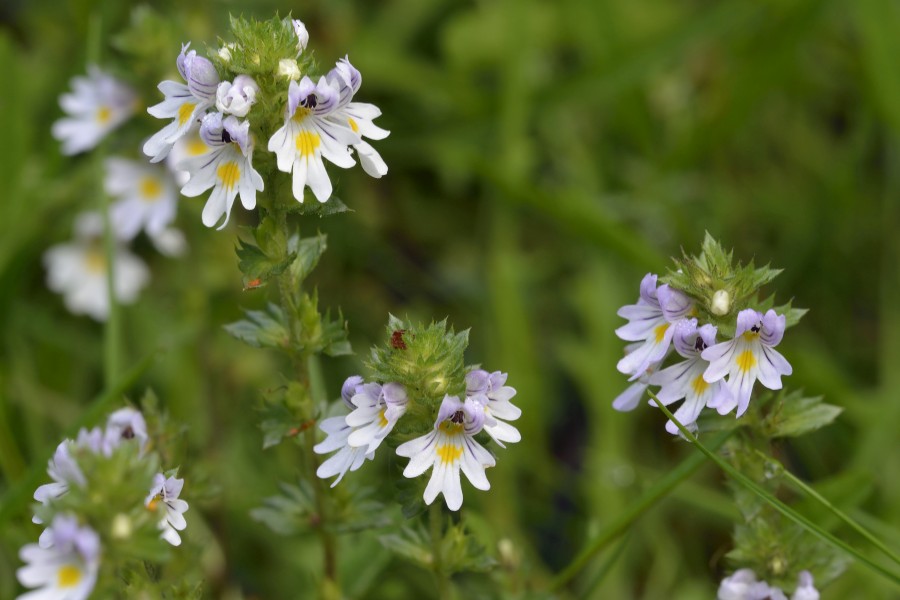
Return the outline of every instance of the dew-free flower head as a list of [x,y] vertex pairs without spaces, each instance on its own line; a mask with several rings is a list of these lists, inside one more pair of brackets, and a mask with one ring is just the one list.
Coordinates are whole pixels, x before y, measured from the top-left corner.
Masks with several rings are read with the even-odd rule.
[[782,355],[773,348],[781,342],[786,326],[786,317],[770,309],[764,315],[753,309],[744,309],[738,315],[734,339],[713,346],[703,351],[701,357],[710,363],[704,374],[705,381],[712,383],[728,377],[726,384],[733,397],[731,402],[718,407],[720,414],[726,414],[736,406],[737,410],[736,416],[740,417],[748,408],[754,383],[758,380],[766,388],[776,390],[782,388],[781,375],[791,375],[792,367]]
[[211,150],[205,154],[187,159],[178,166],[191,174],[181,193],[186,196],[195,197],[212,188],[212,192],[203,210],[202,221],[208,227],[212,227],[224,216],[224,220],[218,229],[222,229],[227,225],[235,198],[240,194],[242,204],[248,211],[256,207],[256,192],[265,189],[262,178],[252,165],[253,145],[250,137],[248,121],[240,121],[233,115],[226,117],[220,113],[211,113],[204,117],[200,130],[200,137]]
[[143,229],[152,237],[161,234],[176,217],[178,196],[173,177],[166,168],[116,157],[106,160],[106,175],[104,182],[106,192],[117,200],[110,209],[111,224],[117,237],[126,241],[132,240]]
[[305,25],[302,21],[295,19],[290,22],[297,37],[297,52],[298,56],[307,46],[309,41],[309,34]]
[[211,62],[204,58],[197,56],[195,51],[187,51],[189,45],[184,45],[176,63],[179,71],[186,84],[170,81],[164,81],[157,87],[165,96],[164,101],[149,108],[147,112],[160,119],[174,119],[144,143],[143,152],[151,158],[151,162],[161,161],[168,155],[176,141],[186,134],[202,117],[206,110],[215,103],[219,78]]
[[494,440],[500,447],[505,447],[503,442],[514,443],[521,441],[521,434],[516,428],[506,422],[518,419],[521,415],[521,410],[509,401],[518,393],[514,388],[506,385],[508,375],[499,371],[491,373],[481,369],[470,371],[466,376],[466,395],[482,405],[484,416],[483,428]]
[[400,445],[396,450],[397,454],[410,459],[402,474],[408,478],[418,477],[431,467],[432,473],[423,495],[426,504],[431,504],[439,494],[443,494],[445,502],[450,510],[457,510],[462,506],[463,497],[459,472],[463,472],[476,489],[486,490],[490,488],[484,469],[496,465],[494,457],[473,438],[483,427],[485,419],[483,406],[471,398],[462,403],[457,397],[447,396],[443,399],[433,431]]
[[62,153],[68,155],[77,154],[94,148],[100,140],[134,114],[137,108],[137,97],[134,91],[127,85],[92,64],[88,69],[88,77],[74,77],[71,82],[73,91],[62,95],[59,102],[61,107],[67,116],[55,122],[52,127],[53,137],[62,142]]
[[148,509],[161,512],[162,516],[159,526],[162,532],[160,536],[173,546],[180,546],[181,538],[178,532],[184,530],[187,524],[183,515],[189,508],[188,502],[179,498],[185,481],[174,477],[166,477],[163,473],[159,473],[154,476],[153,484],[145,502]]
[[339,91],[322,76],[317,84],[305,75],[299,82],[290,81],[284,125],[272,135],[268,143],[268,149],[276,154],[278,170],[293,173],[293,194],[298,201],[303,202],[305,187],[309,186],[319,203],[327,201],[331,195],[333,188],[324,165],[323,158],[342,168],[352,167],[355,163],[347,146],[361,142],[360,136],[354,132],[348,123],[336,123],[326,117],[337,108],[340,97]]
[[221,82],[218,86],[216,94],[216,109],[222,113],[234,115],[238,117],[245,117],[256,100],[256,96],[259,91],[259,87],[253,79],[246,75],[238,75],[233,82]]

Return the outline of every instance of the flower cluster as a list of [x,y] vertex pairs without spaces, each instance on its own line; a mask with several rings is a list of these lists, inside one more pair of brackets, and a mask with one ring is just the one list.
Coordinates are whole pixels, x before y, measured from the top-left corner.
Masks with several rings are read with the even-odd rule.
[[[780,588],[770,585],[764,581],[758,581],[753,570],[745,568],[737,570],[730,576],[722,580],[717,593],[717,600],[787,600],[787,596]],[[813,576],[807,571],[802,571],[799,575],[796,589],[789,600],[819,600],[820,596],[818,591],[814,586]]]
[[[483,431],[498,444],[518,442],[521,437],[517,429],[507,422],[519,418],[521,411],[509,401],[517,394],[515,389],[506,385],[507,374],[476,369],[466,375],[465,399],[448,394],[444,396],[431,429],[420,436],[400,444],[396,449],[396,455],[410,459],[402,474],[408,478],[416,478],[431,469],[431,476],[423,495],[426,504],[430,504],[442,493],[448,508],[455,511],[461,507],[463,499],[460,476],[460,470],[475,488],[487,491],[490,487],[484,470],[496,464],[494,457],[475,437]],[[367,383],[358,375],[347,379],[342,388],[342,397],[350,413],[344,416],[333,417],[323,420],[320,426],[328,437],[314,448],[318,454],[336,452],[320,465],[317,475],[323,479],[338,475],[332,486],[336,485],[347,472],[359,469],[366,459],[373,460],[375,451],[416,399],[411,397],[404,386],[396,383]]]
[[[230,81],[222,79],[214,63],[184,44],[176,63],[183,82],[164,81],[158,87],[166,99],[147,110],[154,117],[172,120],[144,144],[143,151],[154,163],[165,159],[186,136],[198,135],[205,147],[202,151],[177,161],[174,166],[188,175],[180,191],[191,198],[212,189],[202,214],[203,223],[210,228],[221,221],[220,230],[228,223],[234,201],[239,194],[245,209],[256,208],[256,193],[264,190],[263,178],[254,166],[253,155],[257,140],[253,131],[269,136],[267,149],[276,154],[278,170],[293,174],[293,195],[302,204],[305,187],[309,187],[319,202],[326,202],[332,194],[332,184],[326,172],[323,159],[343,168],[355,165],[354,150],[366,172],[373,177],[382,177],[388,170],[377,151],[363,139],[382,139],[390,133],[372,123],[381,113],[374,105],[352,101],[361,84],[361,75],[346,58],[340,60],[333,69],[316,81],[302,73],[296,59],[306,48],[309,36],[303,23],[295,20],[280,25],[295,35],[291,56],[280,57],[273,72],[255,75],[233,71],[238,55],[246,51],[238,41],[220,48],[217,59],[233,77]],[[268,106],[276,106],[284,113],[276,119],[284,124],[275,131],[262,131],[258,126],[271,120],[265,111]],[[254,64],[259,65],[259,55],[254,55]]]
[[[133,408],[123,408],[111,414],[103,428],[81,429],[75,440],[67,439],[60,443],[48,465],[48,473],[52,481],[37,488],[33,498],[38,502],[32,522],[42,525],[49,523],[36,544],[25,545],[19,554],[26,565],[16,573],[23,586],[38,589],[20,597],[74,600],[87,599],[95,586],[103,552],[103,535],[120,538],[132,535],[133,524],[147,523],[157,531],[156,536],[177,547],[181,542],[179,531],[187,527],[183,515],[188,509],[188,503],[179,498],[184,481],[162,473],[155,474],[149,487],[133,487],[131,482],[99,482],[93,480],[106,474],[104,467],[117,469],[133,460],[142,468],[136,472],[126,468],[124,472],[133,474],[156,468],[158,458],[150,452],[150,442],[144,416]],[[128,503],[122,506],[109,501],[107,488],[122,483]],[[99,502],[99,507],[91,514],[79,514],[77,508],[82,505],[89,512]],[[136,519],[132,516],[135,510],[141,511]],[[71,500],[74,491],[80,497]],[[97,522],[97,515],[102,515],[102,522]]]
[[[624,306],[618,312],[628,323],[615,331],[622,340],[634,342],[626,348],[627,355],[618,362],[617,369],[635,382],[612,403],[615,409],[625,411],[634,410],[649,385],[660,386],[657,396],[665,406],[685,399],[674,415],[685,426],[696,430],[696,421],[704,407],[714,408],[723,415],[737,409],[736,416],[741,417],[748,408],[754,384],[757,380],[765,387],[775,390],[782,387],[781,376],[792,374],[791,365],[775,348],[781,341],[786,325],[786,316],[770,309],[763,313],[750,307],[737,313],[733,339],[717,342],[718,327],[710,323],[701,324],[696,317],[695,301],[685,293],[667,284],[659,285],[655,274],[647,274],[641,282],[639,299],[636,304]],[[660,368],[673,348],[683,360],[665,368]],[[665,427],[672,434],[679,432],[671,419]]]

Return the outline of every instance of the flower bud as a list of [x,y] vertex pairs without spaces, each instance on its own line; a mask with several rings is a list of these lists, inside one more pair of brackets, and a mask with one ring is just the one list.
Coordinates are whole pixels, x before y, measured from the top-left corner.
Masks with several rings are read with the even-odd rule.
[[300,79],[301,74],[300,69],[295,59],[283,59],[279,61],[277,76],[284,77],[289,80],[296,81]]
[[219,84],[216,94],[216,108],[223,113],[233,114],[239,117],[245,117],[255,101],[259,87],[253,79],[246,75],[238,75],[233,82],[223,82]]
[[188,51],[189,44],[182,46],[182,50],[177,60],[177,67],[185,80],[192,95],[203,100],[210,100],[215,97],[216,89],[219,83],[219,76],[213,64],[207,59],[197,55],[195,50]]
[[710,311],[717,316],[722,316],[727,315],[731,308],[730,303],[731,300],[728,291],[721,289],[714,292],[710,305]]
[[291,22],[297,38],[297,46],[298,54],[302,52],[307,46],[309,39],[309,34],[303,22],[295,19]]
[[126,514],[118,513],[113,518],[111,526],[111,536],[116,539],[124,540],[130,538],[133,530],[131,519]]
[[234,43],[227,43],[218,50],[218,55],[223,61],[227,63],[232,60],[232,51],[236,47]]

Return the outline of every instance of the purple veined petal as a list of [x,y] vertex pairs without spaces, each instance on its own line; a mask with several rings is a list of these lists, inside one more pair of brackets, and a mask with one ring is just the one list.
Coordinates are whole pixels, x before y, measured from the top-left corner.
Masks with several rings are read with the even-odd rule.
[[660,309],[649,305],[629,305],[621,308],[617,311],[618,316],[629,319],[629,323],[620,327],[615,330],[616,335],[621,339],[628,341],[639,341],[644,340],[651,336],[655,328],[667,323]]
[[490,374],[489,382],[492,392],[496,392],[497,391],[505,386],[508,379],[508,374],[500,371],[495,371]]
[[650,358],[654,352],[656,344],[652,338],[651,338],[623,357],[617,364],[617,370],[621,373],[631,376],[639,376],[643,375],[651,361]]
[[288,96],[288,115],[292,116],[296,113],[297,108],[301,106],[301,102],[306,100],[309,96],[314,95],[316,88],[315,83],[307,76],[303,76],[299,83],[292,80],[289,85]]
[[245,120],[241,122],[234,116],[229,116],[222,121],[222,136],[224,142],[236,142],[240,147],[245,157],[251,149],[249,130],[249,121]]
[[763,318],[761,313],[753,309],[746,309],[739,312],[737,319],[737,324],[734,338],[736,338],[755,327],[760,327],[762,319]]
[[656,395],[664,405],[668,405],[686,396],[695,372],[702,373],[698,367],[698,358],[686,360],[666,368],[651,375],[648,384],[662,387]]
[[762,320],[762,328],[760,332],[760,339],[762,343],[768,346],[773,347],[778,345],[782,339],[786,326],[786,315],[777,315],[773,309],[767,311]]
[[365,383],[358,386],[356,393],[351,400],[355,407],[363,408],[367,407],[371,408],[379,406],[382,394],[382,385],[375,383]]
[[696,346],[696,342],[698,334],[697,321],[694,317],[690,319],[681,319],[675,323],[673,337],[673,344],[677,353],[686,358],[692,358],[699,355]]
[[730,371],[732,359],[736,346],[736,340],[731,340],[714,345],[708,348],[701,353],[701,358],[709,362],[709,365],[704,373],[704,379],[708,382],[712,383],[721,379]]
[[755,366],[745,372],[740,370],[730,375],[727,383],[729,390],[733,395],[737,402],[737,410],[736,417],[739,418],[745,413],[748,408],[752,393],[753,385],[756,380],[759,367]]
[[390,382],[384,384],[382,388],[384,399],[388,406],[392,406],[405,405],[408,401],[406,388],[402,384]]
[[660,306],[657,295],[657,275],[648,273],[643,278],[640,285],[640,298],[649,305],[658,307]]
[[465,380],[466,382],[466,394],[471,395],[482,394],[487,392],[490,381],[490,375],[486,370],[480,369],[476,369],[466,374]]
[[472,398],[466,398],[463,409],[466,417],[465,424],[465,430],[468,435],[474,435],[482,430],[486,417],[484,405]]
[[660,306],[666,319],[670,322],[674,322],[686,316],[694,304],[688,295],[665,284],[657,288],[657,295]]
[[355,408],[351,400],[352,396],[356,393],[356,388],[364,382],[363,378],[358,375],[354,375],[347,378],[342,386],[341,394],[344,402],[351,410]]
[[758,361],[758,372],[760,383],[769,389],[776,390],[782,388],[781,375],[792,375],[792,367],[784,357],[776,350],[761,344],[759,346],[760,351],[755,354]]
[[224,114],[217,112],[207,114],[202,118],[199,134],[200,138],[209,146],[214,147],[219,147],[227,143],[224,137]]

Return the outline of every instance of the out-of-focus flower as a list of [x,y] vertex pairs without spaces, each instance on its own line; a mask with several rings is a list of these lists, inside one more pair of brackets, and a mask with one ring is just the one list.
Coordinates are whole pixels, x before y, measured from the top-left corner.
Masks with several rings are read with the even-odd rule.
[[88,77],[76,77],[71,80],[73,91],[60,96],[60,105],[67,116],[55,122],[52,127],[52,135],[62,143],[62,153],[68,155],[77,154],[94,148],[102,138],[119,126],[137,111],[137,96],[131,88],[92,64],[88,69]]
[[142,414],[134,408],[126,407],[113,412],[108,418],[104,438],[105,451],[108,454],[124,441],[134,440],[138,443],[141,454],[145,451],[149,438],[145,420]]
[[145,503],[148,509],[156,511],[162,508],[165,514],[160,522],[161,537],[174,546],[180,546],[181,538],[178,532],[184,530],[187,524],[183,515],[189,508],[188,502],[179,498],[185,480],[172,477],[166,478],[164,474],[159,473],[154,476],[153,485]]
[[[54,482],[42,485],[34,492],[34,499],[44,505],[48,504],[66,494],[72,485],[85,486],[87,482],[84,475],[70,452],[71,440],[65,440],[58,445],[53,457],[49,460],[47,472]],[[32,521],[37,524],[44,522],[37,516],[33,516]]]
[[107,193],[118,199],[110,209],[111,224],[117,237],[130,242],[143,228],[150,237],[159,236],[176,217],[178,196],[173,177],[166,169],[140,162],[117,158],[111,158],[106,161],[105,186]]
[[36,544],[28,544],[21,549],[20,558],[27,564],[16,571],[21,584],[28,588],[40,588],[19,596],[19,600],[84,600],[89,597],[96,583],[99,566],[100,543],[99,536],[88,526],[79,527],[77,520],[73,516],[57,515],[47,533],[47,547],[42,547]]

